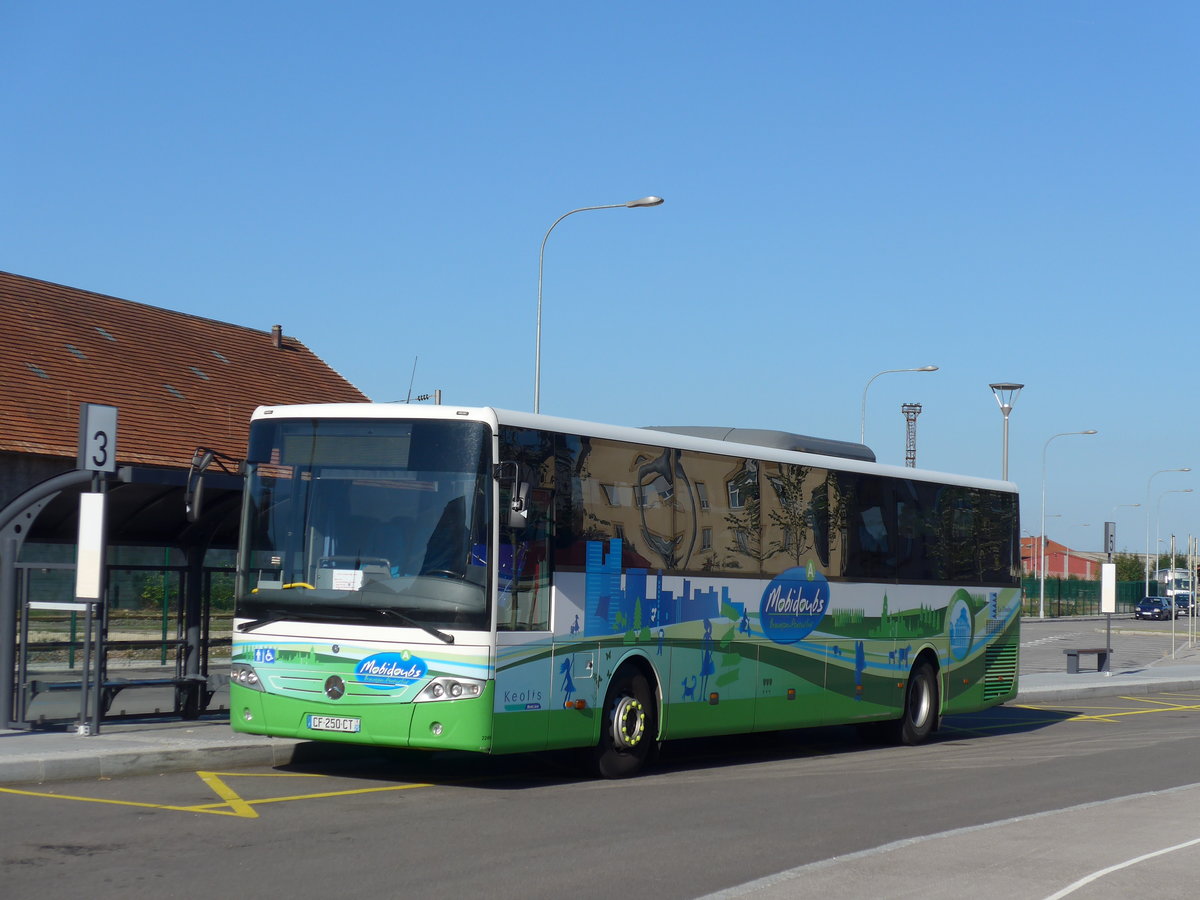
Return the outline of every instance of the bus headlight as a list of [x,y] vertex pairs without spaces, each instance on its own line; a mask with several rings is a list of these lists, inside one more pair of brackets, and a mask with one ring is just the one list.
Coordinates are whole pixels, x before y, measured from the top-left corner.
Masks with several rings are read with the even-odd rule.
[[483,694],[484,682],[473,679],[444,677],[436,678],[429,682],[415,698],[413,702],[427,702],[447,700],[478,698]]
[[242,663],[232,663],[230,673],[230,682],[249,689],[259,691],[264,691],[259,676],[252,666]]

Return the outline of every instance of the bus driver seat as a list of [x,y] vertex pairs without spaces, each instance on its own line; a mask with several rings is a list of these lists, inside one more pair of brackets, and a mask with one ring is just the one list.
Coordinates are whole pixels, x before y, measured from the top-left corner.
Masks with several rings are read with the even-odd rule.
[[460,578],[466,575],[468,536],[465,518],[465,498],[460,496],[448,501],[429,539],[420,575],[438,575]]

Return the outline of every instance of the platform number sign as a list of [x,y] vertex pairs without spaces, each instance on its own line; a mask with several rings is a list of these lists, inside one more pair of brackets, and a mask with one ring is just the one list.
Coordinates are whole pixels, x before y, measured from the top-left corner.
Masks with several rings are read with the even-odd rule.
[[78,465],[80,469],[97,472],[116,472],[117,407],[112,406],[81,403],[80,414],[79,453]]

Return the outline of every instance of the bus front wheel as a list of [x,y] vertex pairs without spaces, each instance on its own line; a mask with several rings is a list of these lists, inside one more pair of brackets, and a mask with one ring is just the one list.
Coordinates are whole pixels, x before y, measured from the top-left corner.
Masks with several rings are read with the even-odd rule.
[[612,683],[606,697],[603,709],[599,742],[594,751],[594,767],[603,778],[621,778],[635,775],[651,757],[657,741],[657,717],[653,693],[645,676],[636,670],[628,669],[619,673]]
[[938,680],[933,667],[927,662],[921,662],[912,669],[906,686],[904,707],[902,717],[894,723],[894,735],[897,742],[906,745],[915,745],[924,742],[933,731],[937,721],[938,707]]

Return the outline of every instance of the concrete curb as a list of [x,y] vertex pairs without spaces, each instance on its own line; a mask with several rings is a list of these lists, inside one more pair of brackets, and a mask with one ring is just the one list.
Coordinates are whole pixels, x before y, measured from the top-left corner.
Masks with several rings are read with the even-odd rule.
[[1041,704],[1057,702],[1067,702],[1077,699],[1120,695],[1141,696],[1151,693],[1200,690],[1200,681],[1193,678],[1187,679],[1152,681],[1119,681],[1076,687],[1048,688],[1036,688],[1026,691],[1019,691],[1015,700],[1010,702],[1016,704]]
[[213,771],[260,766],[277,767],[306,762],[340,758],[372,749],[331,743],[272,738],[231,733],[224,722],[206,723],[184,733],[176,728],[167,732],[152,730],[83,736],[66,733],[7,732],[0,736],[0,784],[7,785],[112,778],[132,775],[201,770]]

